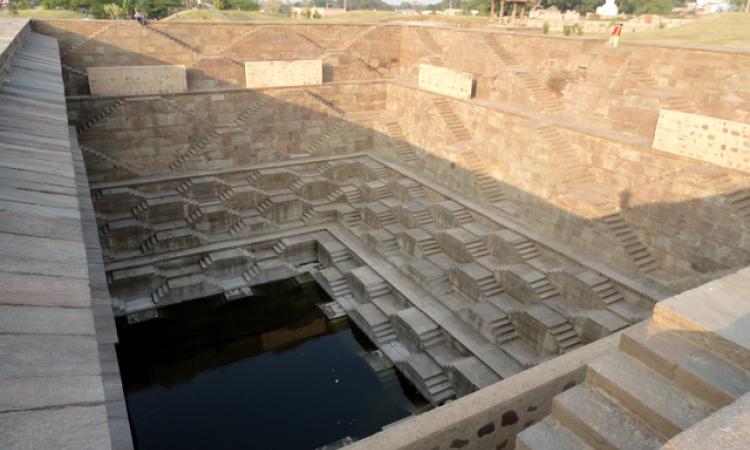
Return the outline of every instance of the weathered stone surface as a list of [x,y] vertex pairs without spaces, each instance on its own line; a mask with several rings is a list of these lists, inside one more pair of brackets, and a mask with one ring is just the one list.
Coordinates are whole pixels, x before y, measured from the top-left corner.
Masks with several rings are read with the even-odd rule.
[[88,67],[87,71],[91,95],[113,96],[118,95],[142,95],[185,92],[187,87],[186,67],[179,65],[172,66],[164,65],[162,66],[128,66],[106,67]]

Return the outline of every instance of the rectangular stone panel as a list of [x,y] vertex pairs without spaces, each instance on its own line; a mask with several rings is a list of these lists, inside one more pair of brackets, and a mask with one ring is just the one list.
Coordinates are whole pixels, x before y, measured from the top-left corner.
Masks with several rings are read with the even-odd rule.
[[419,88],[433,92],[453,97],[464,99],[468,99],[472,97],[473,79],[471,74],[466,72],[457,71],[441,67],[424,64],[419,64],[418,84]]
[[246,84],[246,88],[256,88],[309,85],[318,85],[323,83],[323,73],[322,60],[316,58],[315,60],[265,61],[251,61],[245,62]]
[[706,116],[663,109],[660,112],[653,144],[654,148],[671,153],[712,163],[718,165],[739,170],[750,171],[750,124],[732,121]]
[[91,67],[87,68],[91,95],[132,95],[155,94],[187,92],[187,85],[186,70],[184,65],[165,65],[163,66],[128,66],[106,67]]

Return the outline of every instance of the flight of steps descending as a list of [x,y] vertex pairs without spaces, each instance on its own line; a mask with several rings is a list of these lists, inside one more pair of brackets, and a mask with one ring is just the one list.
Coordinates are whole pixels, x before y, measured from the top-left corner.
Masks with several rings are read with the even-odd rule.
[[329,194],[326,197],[329,202],[335,202],[344,200],[350,204],[358,204],[364,201],[360,189],[355,186],[351,185],[346,185],[337,188]]
[[132,169],[127,165],[107,155],[89,147],[81,145],[78,145],[84,154],[93,156],[111,165],[114,169],[119,169],[125,172],[129,175],[136,176],[140,176],[141,174],[133,169]]
[[530,286],[538,297],[543,301],[558,295],[557,291],[546,276],[544,276],[532,282],[531,281]]
[[[564,108],[561,100],[545,87],[528,71],[514,72],[514,73],[531,93],[533,99],[539,103],[545,111],[556,112],[562,111]],[[519,62],[506,50],[493,34],[484,34],[483,37],[485,43],[493,52],[505,65],[514,66],[520,66]]]
[[477,174],[474,176],[476,185],[479,191],[481,196],[489,202],[494,204],[504,200],[505,196],[497,181],[491,176],[484,174]]
[[96,115],[85,122],[78,127],[79,134],[85,132],[94,125],[113,113],[114,112],[124,106],[126,102],[122,99],[119,99],[108,105],[99,111]]
[[591,286],[593,290],[603,304],[608,306],[624,300],[624,298],[615,287],[613,283],[607,278],[599,275],[600,280]]
[[142,27],[148,30],[154,32],[163,37],[178,45],[189,52],[194,55],[198,55],[200,52],[196,49],[179,39],[153,26],[148,25],[144,27]]
[[70,47],[63,51],[61,51],[61,57],[64,57],[74,52],[83,45],[95,38],[102,33],[117,25],[118,21],[114,21],[100,28],[94,32],[84,37],[80,40],[76,42]]
[[481,239],[477,239],[467,243],[464,246],[466,250],[474,259],[489,255],[489,251]]
[[383,181],[392,177],[391,171],[383,165],[376,161],[367,161],[366,166],[368,170],[372,173],[376,180]]
[[341,277],[328,282],[333,294],[335,298],[342,298],[351,295],[350,287],[348,283],[344,277]]
[[191,226],[200,220],[203,216],[204,215],[200,208],[196,208],[187,216],[186,221],[189,226]]
[[421,225],[425,225],[434,222],[435,220],[429,210],[426,208],[412,213],[412,215],[417,224]]
[[505,291],[504,290],[494,277],[495,276],[491,274],[487,276],[476,281],[479,290],[484,298],[488,298],[499,294]]
[[265,199],[259,203],[257,209],[260,214],[263,215],[271,209],[274,203],[270,198]]
[[436,362],[425,353],[418,352],[411,354],[401,361],[396,361],[396,365],[399,369],[418,389],[433,405],[438,405],[455,396],[455,393],[447,376]]
[[744,218],[750,218],[750,190],[746,189],[737,190],[736,186],[734,189],[729,189],[723,192],[734,191],[726,195],[726,202]]
[[442,65],[442,61],[441,57],[442,53],[442,48],[434,39],[428,29],[419,27],[415,29],[418,36],[423,45],[427,48],[430,55],[427,59],[428,62],[433,65]]
[[[346,122],[342,120],[337,120],[334,124],[327,129],[325,133],[318,137],[313,143],[308,146],[304,148],[305,152],[315,155],[321,153],[321,150],[326,144],[334,135],[341,134],[341,131],[345,128]],[[325,155],[332,152],[324,152]]]
[[563,182],[575,185],[595,181],[594,175],[580,159],[577,153],[571,144],[552,126],[545,126],[538,129],[538,134],[542,139],[547,148],[553,156],[555,166],[561,175],[561,179]]
[[[329,255],[331,260],[334,264],[338,264],[347,261],[351,259],[351,256],[349,252],[346,248],[342,248],[331,252]],[[386,293],[390,291],[390,288],[386,287]],[[377,294],[380,295],[385,295],[383,294]]]
[[386,226],[397,222],[397,221],[393,213],[390,209],[384,209],[376,211],[375,215],[377,220],[381,227],[385,227]]
[[360,212],[356,210],[351,210],[353,211],[348,211],[340,214],[340,222],[348,228],[351,228],[359,222],[361,221],[361,216]]
[[231,187],[228,187],[222,191],[218,196],[218,200],[225,204],[232,200],[234,197],[236,193]]
[[156,290],[152,292],[151,297],[154,304],[158,304],[160,300],[167,296],[167,294],[171,291],[167,280],[164,280],[160,286]]
[[[732,298],[733,284],[719,284],[703,295],[678,296],[662,301],[655,310],[653,319],[624,331],[620,338],[618,348],[589,363],[586,368],[586,377],[583,383],[554,397],[550,414],[540,422],[519,433],[516,440],[516,448],[523,450],[555,450],[593,448],[622,449],[654,449],[746,394],[750,389],[750,341],[747,330],[737,328],[735,332],[727,332],[728,325],[747,312],[748,308]],[[694,448],[721,448],[706,442]],[[728,311],[736,312],[738,316],[726,315]],[[707,301],[712,307],[704,310]]]
[[283,255],[286,251],[287,247],[284,243],[284,242],[280,240],[272,246],[273,251],[277,254],[279,255]]
[[223,46],[212,53],[221,54],[225,52],[233,47],[253,34],[259,31],[265,29],[261,27],[251,27],[250,29],[242,33],[229,41]]
[[194,144],[190,145],[186,151],[179,154],[173,163],[169,165],[170,170],[177,170],[189,159],[199,154],[202,150],[206,149],[211,142],[215,140],[219,133],[214,129],[212,129],[202,138]]
[[392,138],[396,152],[396,155],[400,161],[409,164],[417,162],[418,158],[411,145],[407,141],[402,129],[398,122],[390,121],[385,124],[387,131]]
[[454,137],[454,141],[456,142],[469,140],[471,136],[469,132],[465,127],[463,123],[453,110],[450,101],[441,97],[433,97],[433,103],[437,110],[444,124],[450,131]]
[[558,345],[561,354],[567,353],[582,346],[581,339],[573,328],[572,324],[567,322],[550,329],[553,338]]
[[157,246],[159,241],[156,232],[146,239],[140,248],[142,254],[146,254],[152,251]]
[[539,251],[535,242],[523,237],[523,239],[520,239],[512,243],[513,247],[517,250],[520,256],[525,260],[530,260],[539,257],[540,255]]
[[262,271],[258,265],[257,264],[253,264],[247,271],[242,274],[242,277],[248,284],[252,284],[254,281]]
[[648,273],[658,268],[657,262],[651,255],[632,228],[626,221],[624,216],[619,212],[602,217],[603,221],[611,234],[615,239],[623,248],[629,257],[641,272]]
[[417,242],[417,244],[420,248],[424,256],[429,256],[440,252],[443,250],[439,246],[436,240],[433,236],[430,236]]
[[498,319],[490,323],[492,333],[495,339],[495,342],[499,345],[510,341],[518,337],[515,327],[508,316],[503,317],[505,318]]

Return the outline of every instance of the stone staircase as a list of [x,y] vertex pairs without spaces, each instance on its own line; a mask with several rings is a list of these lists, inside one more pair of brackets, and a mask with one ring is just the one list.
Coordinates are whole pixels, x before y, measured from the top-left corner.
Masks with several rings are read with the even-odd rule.
[[434,39],[428,29],[419,26],[416,30],[417,35],[422,44],[427,48],[430,55],[426,58],[428,62],[433,65],[442,65],[442,48]]
[[310,38],[304,34],[295,30],[293,32],[304,41],[310,44],[318,49],[323,50],[325,51],[326,49],[315,41]]
[[552,126],[545,126],[538,129],[538,134],[541,138],[544,144],[550,152],[555,167],[560,175],[561,181],[567,184],[575,185],[587,183],[595,181],[594,175],[580,159],[577,153],[571,144]]
[[652,272],[658,268],[657,262],[651,255],[646,247],[641,241],[633,229],[626,221],[622,213],[618,212],[603,217],[602,219],[607,228],[616,241],[620,243],[626,253],[640,271],[646,273]]
[[246,283],[251,284],[255,281],[258,276],[262,273],[262,269],[256,264],[253,264],[247,271],[242,274],[242,278],[244,279]]
[[[735,285],[718,280],[711,283],[714,288],[702,287],[663,301],[657,305],[652,320],[628,329],[621,335],[618,349],[587,364],[585,382],[556,396],[549,416],[518,434],[515,447],[524,450],[598,448],[621,449],[656,449],[672,438],[730,404],[750,390],[750,343],[746,328],[734,327],[729,323],[748,311],[745,302],[731,296]],[[741,273],[729,277],[748,277]]]
[[72,45],[67,49],[61,52],[61,58],[62,58],[75,52],[76,50],[102,33],[110,29],[118,24],[118,22],[114,21],[100,28],[94,32],[86,36]]
[[336,188],[334,191],[327,195],[326,199],[330,202],[335,202],[339,201],[343,199],[350,204],[354,205],[362,203],[364,200],[362,196],[361,190],[357,187],[352,185],[347,185]]
[[119,109],[123,107],[127,103],[122,99],[118,99],[105,107],[99,111],[96,115],[88,120],[77,128],[79,135],[85,132],[97,123],[99,122]]
[[487,276],[480,279],[476,280],[477,289],[481,292],[481,296],[486,299],[494,296],[504,292],[503,288],[497,281],[494,276],[490,274]]
[[111,157],[92,148],[82,145],[78,145],[84,154],[93,156],[102,161],[109,163],[113,168],[122,170],[131,176],[141,176],[142,174],[131,168],[126,164],[119,161]]
[[495,179],[488,175],[482,173],[474,175],[475,184],[481,196],[490,203],[494,204],[505,200],[505,195]]
[[505,316],[504,318],[495,320],[490,323],[492,333],[497,344],[500,345],[508,342],[518,337],[516,330],[509,316]]
[[428,256],[438,253],[442,251],[438,244],[436,240],[433,236],[430,236],[417,242],[417,244],[420,248],[423,255]]
[[593,291],[595,292],[602,304],[609,306],[624,300],[624,298],[609,279],[600,275],[597,277],[601,280],[591,285]]
[[561,354],[567,353],[582,346],[582,343],[580,338],[569,322],[566,322],[562,324],[554,327],[550,329],[550,333],[560,349]]
[[746,189],[737,190],[725,196],[726,202],[729,206],[735,210],[744,218],[750,218],[750,190]]
[[151,298],[154,304],[157,304],[170,293],[170,289],[168,280],[164,280],[160,286],[155,290],[151,293]]
[[[514,74],[530,92],[533,99],[541,106],[544,111],[553,112],[559,112],[565,110],[562,101],[549,90],[542,85],[529,71],[525,71],[514,72]],[[521,65],[500,43],[495,35],[486,33],[482,36],[485,43],[493,52],[505,65],[521,67]]]
[[336,135],[341,134],[346,126],[346,122],[342,120],[338,120],[332,125],[310,145],[305,147],[305,151],[312,155],[325,154],[329,154],[332,152],[321,152],[321,150],[332,137]]
[[65,64],[61,64],[61,67],[68,72],[78,75],[84,78],[88,78],[88,74],[85,72],[72,66]]
[[211,129],[206,135],[197,142],[191,145],[189,145],[187,151],[179,153],[174,162],[169,165],[169,169],[173,171],[179,169],[186,161],[195,156],[205,149],[213,141],[217,138],[219,134],[215,129]]
[[396,155],[399,161],[408,164],[412,164],[417,162],[418,158],[412,147],[408,142],[399,123],[395,121],[390,121],[385,123],[385,126],[388,133],[392,138]]
[[421,352],[411,354],[401,361],[397,361],[396,365],[400,371],[406,375],[415,385],[420,392],[434,405],[438,405],[455,396],[455,393],[447,376],[436,362],[428,355]]
[[372,25],[365,28],[356,33],[346,40],[343,44],[338,47],[338,51],[344,52],[348,52],[355,44],[380,27],[381,26],[376,25]]
[[470,242],[463,244],[466,251],[472,258],[476,259],[485,256],[489,255],[489,251],[484,242],[478,238]]
[[249,37],[259,31],[264,29],[261,27],[251,27],[250,29],[242,33],[236,37],[227,42],[224,46],[221,47],[213,53],[217,54],[221,54],[227,51],[236,45],[243,40]]
[[436,108],[444,124],[449,130],[453,136],[453,142],[465,141],[470,139],[470,134],[459,117],[455,113],[451,105],[450,101],[445,98],[439,97],[433,97],[433,104]]
[[192,210],[192,211],[186,218],[185,220],[188,226],[192,226],[200,220],[204,215],[203,211],[199,208],[196,208]]
[[558,295],[557,291],[546,276],[540,278],[529,283],[530,286],[537,296],[543,301]]
[[200,55],[200,51],[179,39],[157,28],[147,24],[144,28],[157,34],[162,37],[163,37],[176,44],[182,48],[186,50],[194,56]]

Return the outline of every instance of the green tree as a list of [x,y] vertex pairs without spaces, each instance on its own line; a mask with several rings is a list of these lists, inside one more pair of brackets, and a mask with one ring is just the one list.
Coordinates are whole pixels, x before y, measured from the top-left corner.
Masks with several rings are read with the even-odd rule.
[[116,20],[122,19],[124,16],[124,11],[120,5],[114,3],[110,3],[103,6],[103,12],[107,15],[109,19]]
[[227,6],[224,0],[213,0],[213,5],[216,9],[223,10],[227,9]]
[[167,16],[181,9],[182,4],[180,0],[138,0],[137,9],[145,12],[148,18],[157,19]]
[[637,15],[642,14],[659,14],[663,15],[671,12],[675,4],[675,0],[621,0],[619,3],[620,10],[627,14],[633,14]]

